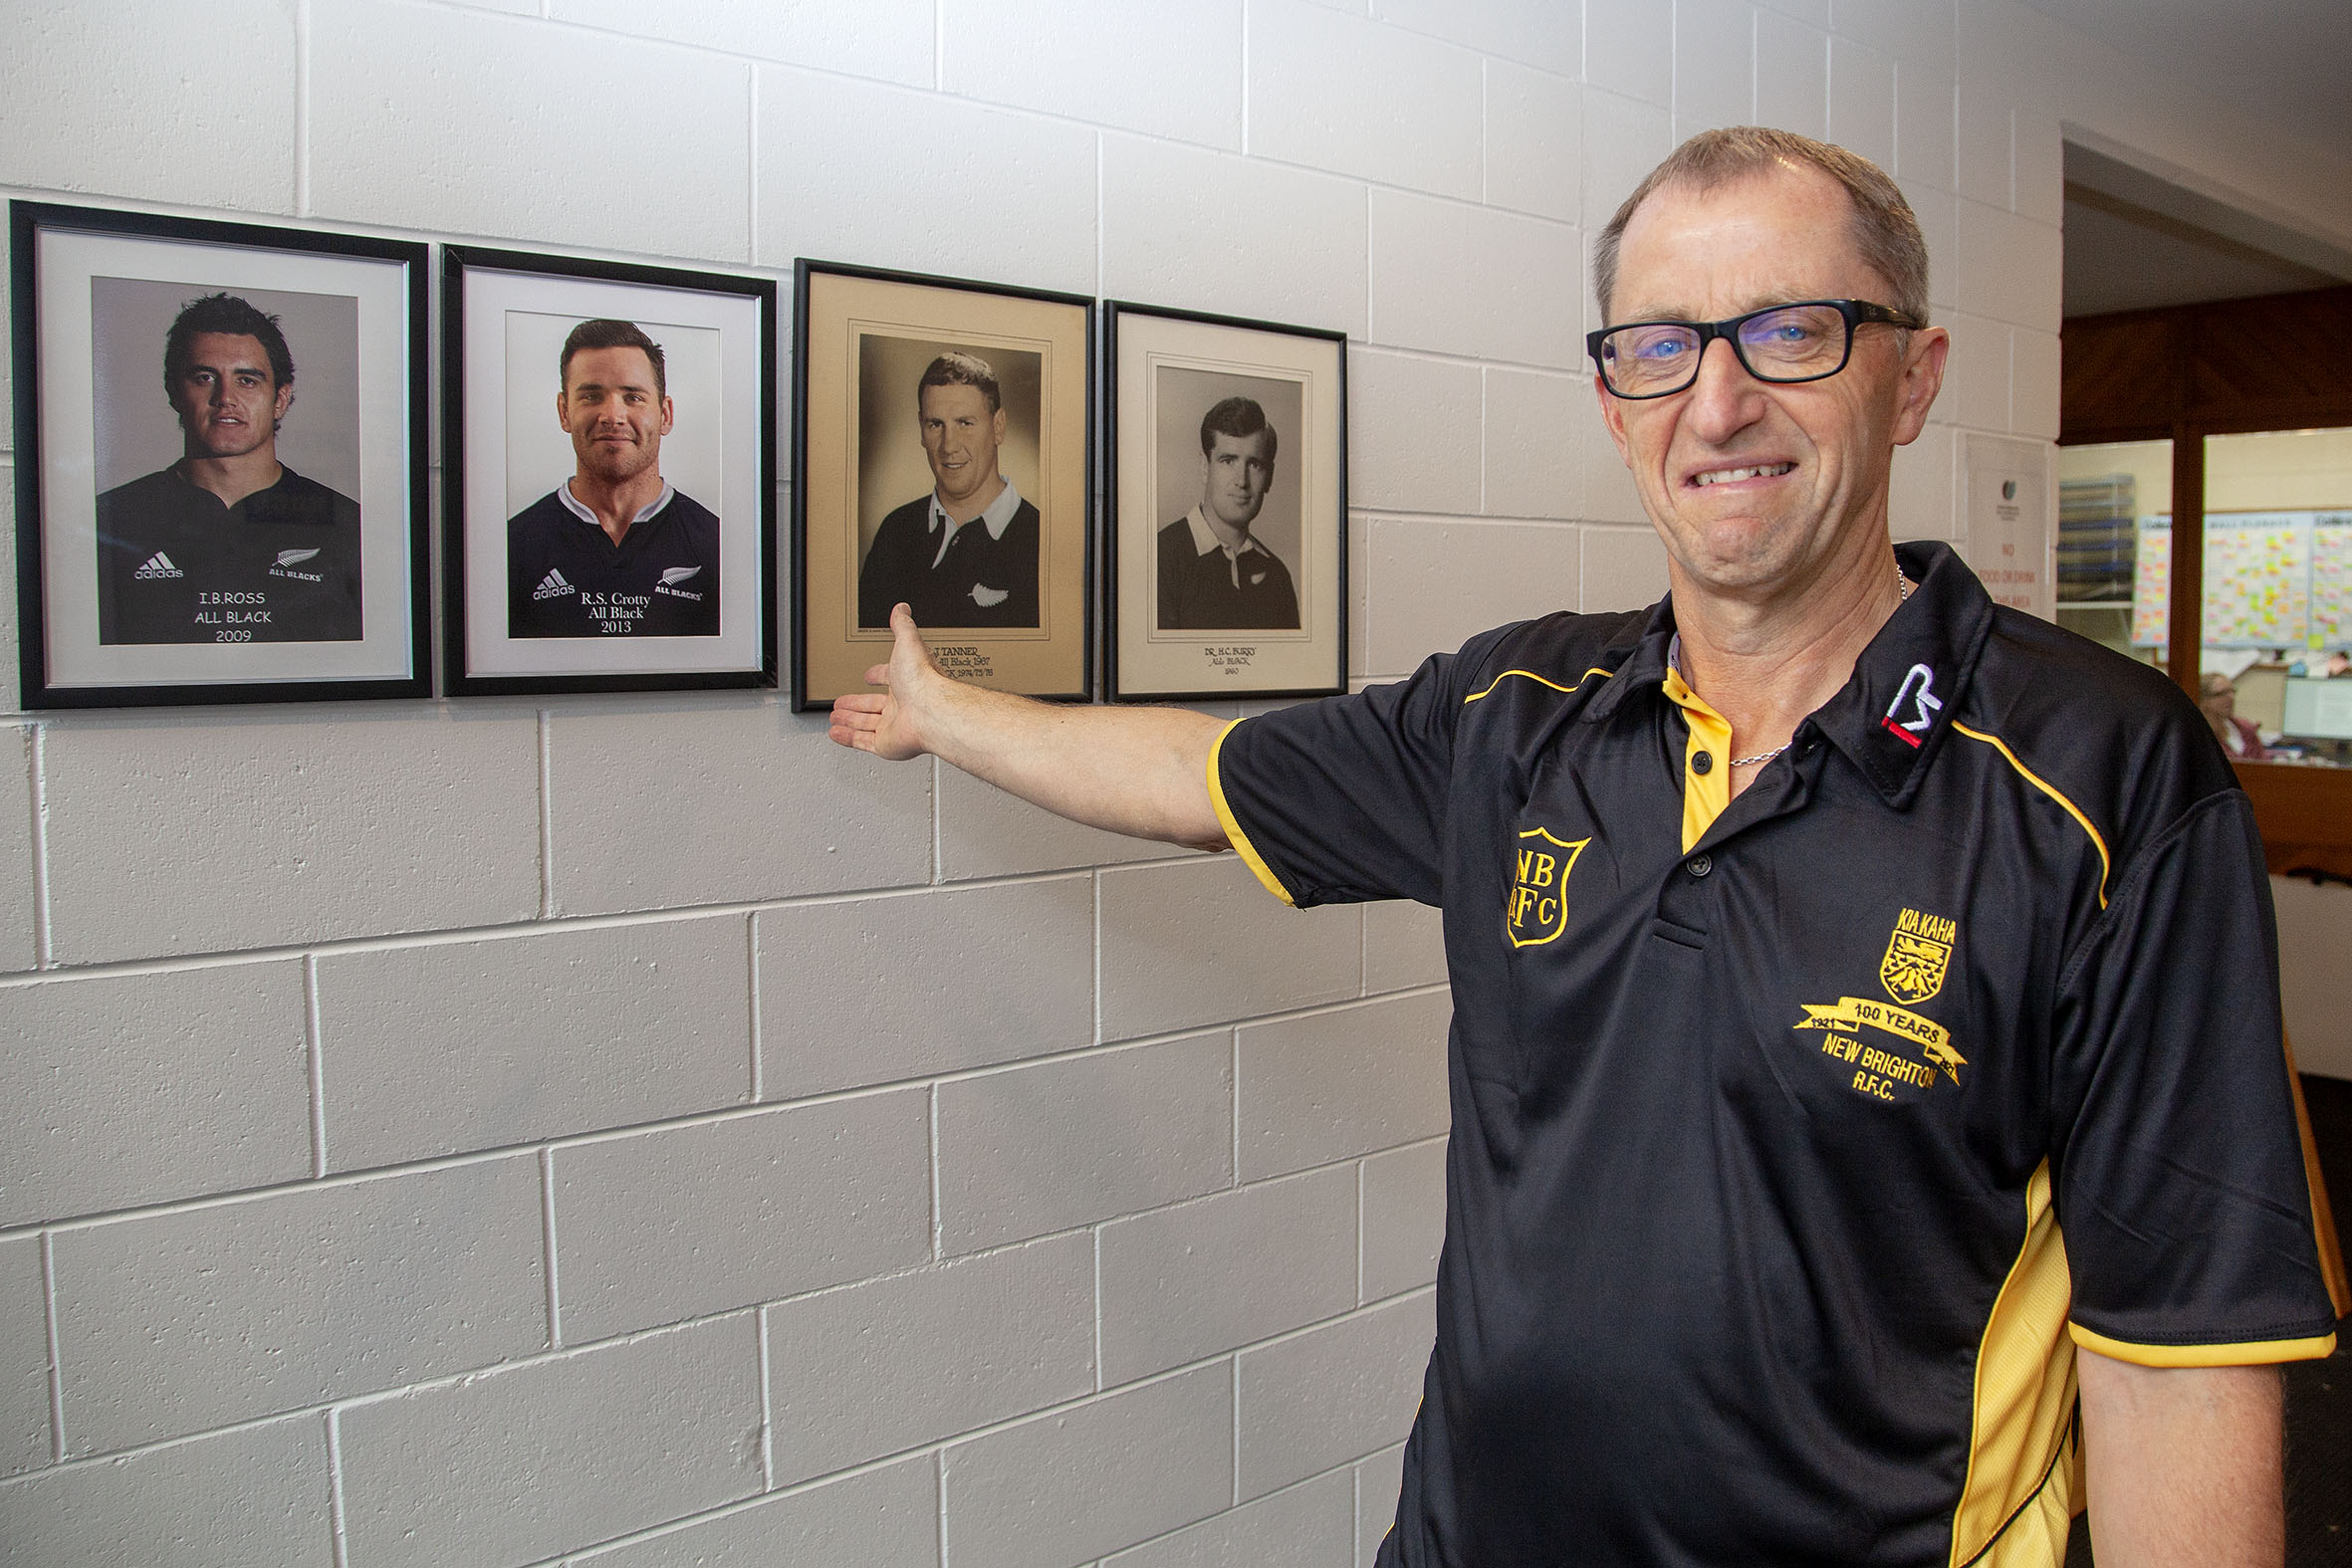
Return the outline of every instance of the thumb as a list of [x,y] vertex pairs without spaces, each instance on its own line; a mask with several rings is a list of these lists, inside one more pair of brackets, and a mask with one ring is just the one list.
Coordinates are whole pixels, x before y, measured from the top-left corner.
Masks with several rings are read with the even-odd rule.
[[929,667],[933,662],[929,650],[921,636],[908,604],[902,601],[893,606],[890,616],[890,624],[894,640],[891,664],[895,666],[909,662],[918,667]]

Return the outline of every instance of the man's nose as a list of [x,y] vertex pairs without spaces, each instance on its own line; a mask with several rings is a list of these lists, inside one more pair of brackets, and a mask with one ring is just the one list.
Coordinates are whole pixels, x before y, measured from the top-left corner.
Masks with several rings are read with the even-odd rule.
[[1728,339],[1713,339],[1703,345],[1697,376],[1688,391],[1684,418],[1698,436],[1711,441],[1724,440],[1762,415],[1764,384],[1748,372]]

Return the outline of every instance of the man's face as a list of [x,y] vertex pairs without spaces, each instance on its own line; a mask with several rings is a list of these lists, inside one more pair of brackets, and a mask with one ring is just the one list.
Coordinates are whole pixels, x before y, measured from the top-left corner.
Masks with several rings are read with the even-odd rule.
[[[1841,559],[1857,558],[1883,533],[1891,449],[1918,436],[1940,383],[1949,339],[1940,328],[1914,332],[1904,352],[1892,328],[1871,325],[1857,330],[1848,365],[1830,378],[1799,384],[1770,384],[1749,376],[1726,342],[1709,342],[1694,386],[1672,396],[1634,401],[1615,399],[1594,378],[1604,417],[1649,515],[1681,574],[1718,591],[1757,596],[1815,579]],[[1849,235],[1850,201],[1841,187],[1819,171],[1778,169],[1703,193],[1667,186],[1645,200],[1624,232],[1610,323],[1654,320],[1717,321],[1780,302],[1852,298],[1891,304],[1889,284],[1859,259]]]
[[999,476],[998,451],[1006,434],[1006,415],[1001,408],[991,412],[986,395],[976,386],[953,384],[921,388],[918,399],[919,421],[923,445],[941,502],[953,506],[976,498]]
[[621,483],[648,471],[657,471],[660,442],[674,424],[672,400],[657,393],[650,357],[639,347],[583,348],[573,355],[559,399],[559,421],[573,441],[579,473],[611,484]]
[[1248,437],[1212,431],[1210,449],[1204,456],[1203,502],[1213,517],[1234,529],[1247,530],[1261,511],[1274,479],[1274,461],[1268,449],[1273,445],[1271,430],[1262,430]]
[[266,350],[256,336],[247,334],[201,333],[191,336],[184,360],[170,385],[171,400],[182,424],[186,453],[191,458],[230,458],[273,448],[276,425],[294,399],[292,385],[277,386]]

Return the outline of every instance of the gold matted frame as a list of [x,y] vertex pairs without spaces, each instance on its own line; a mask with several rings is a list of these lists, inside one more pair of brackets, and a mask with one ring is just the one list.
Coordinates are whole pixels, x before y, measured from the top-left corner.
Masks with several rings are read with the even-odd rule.
[[883,520],[925,503],[933,480],[916,415],[916,382],[931,357],[951,351],[978,355],[998,369],[1007,431],[998,453],[1000,472],[1036,515],[1035,624],[923,624],[924,633],[944,668],[977,685],[1055,700],[1084,701],[1091,695],[1093,642],[1091,487],[1093,301],[1083,297],[803,260],[796,267],[792,597],[801,657],[793,662],[795,711],[828,708],[835,697],[867,690],[863,672],[889,657],[888,626],[860,624],[860,577]]

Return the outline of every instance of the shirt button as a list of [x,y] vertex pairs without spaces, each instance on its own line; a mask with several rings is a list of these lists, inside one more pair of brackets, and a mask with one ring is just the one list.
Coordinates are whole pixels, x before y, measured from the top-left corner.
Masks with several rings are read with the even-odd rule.
[[1690,763],[1691,771],[1697,775],[1703,776],[1712,772],[1713,762],[1712,754],[1705,751],[1699,751],[1693,754]]
[[1710,855],[1703,853],[1691,857],[1686,863],[1686,868],[1693,877],[1703,878],[1709,875],[1712,869],[1712,860]]

